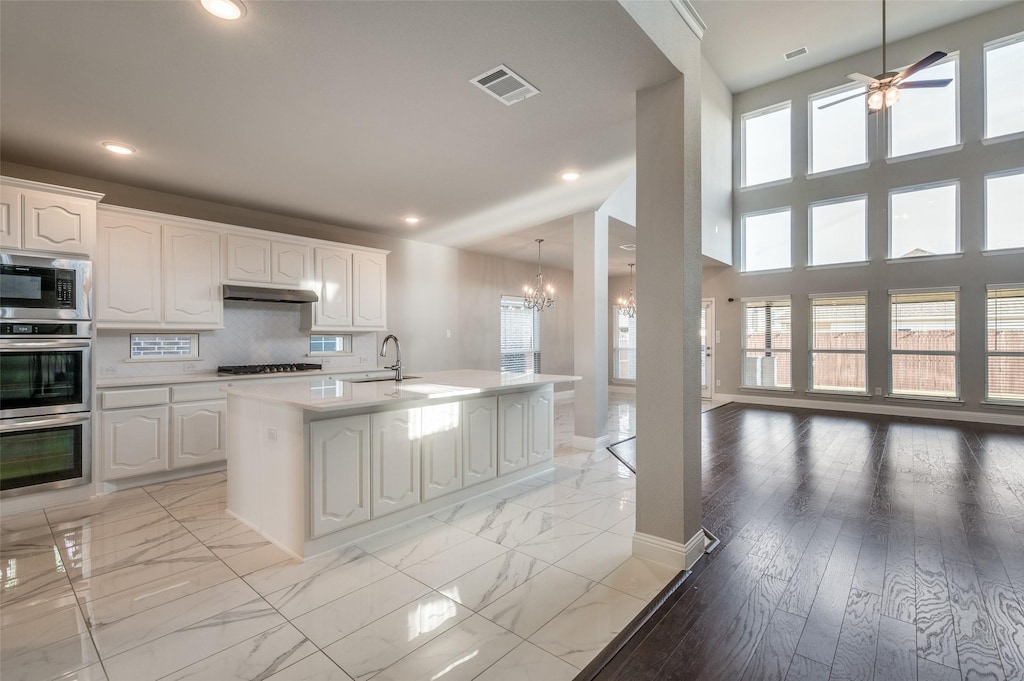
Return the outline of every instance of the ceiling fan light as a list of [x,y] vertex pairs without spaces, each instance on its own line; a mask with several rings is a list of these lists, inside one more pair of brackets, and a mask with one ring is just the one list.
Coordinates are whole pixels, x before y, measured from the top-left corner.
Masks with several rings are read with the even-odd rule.
[[867,102],[868,108],[873,111],[878,111],[882,109],[885,101],[885,95],[879,90],[874,90],[868,95]]
[[900,94],[897,88],[894,87],[887,90],[885,94],[885,106],[890,107],[899,101]]

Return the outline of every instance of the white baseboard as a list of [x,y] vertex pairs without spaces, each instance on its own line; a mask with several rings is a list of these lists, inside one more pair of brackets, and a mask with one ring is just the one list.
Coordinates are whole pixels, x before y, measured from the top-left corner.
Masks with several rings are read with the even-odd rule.
[[606,448],[610,443],[610,438],[608,434],[596,438],[592,438],[578,435],[574,435],[573,442],[573,448],[595,450]]
[[574,390],[567,390],[563,391],[556,391],[554,394],[554,399],[556,402],[560,401],[574,398]]
[[636,394],[636,385],[616,384],[609,384],[608,389],[609,393]]
[[1020,425],[1023,415],[999,413],[992,413],[900,405],[891,403],[881,404],[870,402],[849,403],[826,400],[777,397],[770,395],[733,394],[718,393],[715,397],[716,401],[723,400],[749,404],[805,408],[844,412],[892,415],[931,419],[976,422],[1001,425]]
[[669,566],[679,570],[689,569],[704,553],[706,539],[702,529],[684,544],[659,537],[639,532],[633,533],[632,552],[634,556]]

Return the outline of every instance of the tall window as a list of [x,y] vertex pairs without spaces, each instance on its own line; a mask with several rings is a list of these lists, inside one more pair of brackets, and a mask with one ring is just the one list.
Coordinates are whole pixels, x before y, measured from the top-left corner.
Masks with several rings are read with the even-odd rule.
[[928,398],[954,399],[959,396],[958,340],[957,320],[959,288],[938,291],[924,290],[918,291],[890,292],[890,371],[891,395]]
[[987,382],[986,399],[990,401],[1024,404],[1024,285],[1004,287],[989,287],[987,294]]
[[1024,247],[1024,170],[1017,170],[1009,173],[986,176],[985,181],[985,249],[992,250]]
[[743,115],[741,124],[742,164],[742,186],[752,186],[791,177],[790,146],[790,101]]
[[791,266],[791,212],[788,207],[784,209],[756,214],[744,215],[742,219],[742,271],[757,271],[787,268]]
[[792,384],[791,337],[791,304],[789,296],[743,300],[742,371],[742,388],[790,389]]
[[811,174],[866,163],[866,132],[867,114],[863,96],[822,108],[823,106],[865,90],[863,85],[848,85],[821,93],[814,94],[809,97],[810,114],[809,165]]
[[890,121],[889,157],[897,157],[955,145],[959,142],[957,101],[958,97],[958,60],[955,54],[942,61],[913,75],[907,82],[937,79],[952,79],[951,83],[944,88],[901,89],[899,103],[887,110]]
[[811,303],[810,389],[820,391],[857,394],[867,394],[867,350],[866,341],[867,319],[867,294],[848,294],[842,295],[812,296]]
[[810,265],[822,265],[863,261],[867,260],[866,243],[867,237],[866,222],[867,196],[861,196],[827,202],[811,204],[809,211],[810,247]]
[[500,321],[501,329],[501,372],[540,373],[540,320],[538,311],[526,308],[521,297],[502,296]]
[[615,325],[613,337],[613,380],[622,381],[636,381],[636,318],[631,318],[616,306],[613,310],[613,321]]
[[985,137],[991,138],[1024,131],[1024,67],[1024,32],[985,46]]
[[926,187],[897,189],[890,192],[890,251],[889,258],[902,258],[959,253],[958,215],[958,182]]

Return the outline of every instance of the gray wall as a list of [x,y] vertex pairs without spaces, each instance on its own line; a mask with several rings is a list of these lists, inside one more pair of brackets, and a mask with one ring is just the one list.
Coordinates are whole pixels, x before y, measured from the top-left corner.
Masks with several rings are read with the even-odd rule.
[[[844,83],[847,72],[877,73],[881,54],[876,50],[741,93],[734,98],[734,136],[738,140],[741,114],[786,100],[792,100],[792,182],[766,188],[734,191],[734,262],[739,264],[739,222],[743,213],[791,205],[793,224],[792,272],[739,274],[737,267],[704,271],[704,296],[716,298],[717,327],[723,333],[716,364],[717,392],[739,394],[741,298],[781,294],[793,296],[793,393],[773,393],[781,404],[790,397],[805,398],[808,381],[808,293],[869,291],[869,387],[888,391],[888,290],[903,288],[960,286],[960,366],[963,407],[928,402],[936,408],[1001,411],[979,403],[984,399],[985,284],[1024,282],[1024,254],[983,254],[983,179],[986,174],[1024,166],[1024,138],[983,145],[982,88],[983,43],[1017,32],[1024,26],[1024,4],[1020,3],[892,45],[889,57],[891,64],[910,63],[937,49],[960,53],[960,118],[962,150],[890,163],[884,159],[876,126],[869,125],[870,168],[807,180],[807,95]],[[886,263],[888,189],[951,179],[960,180],[960,227],[963,256],[946,259]],[[807,206],[810,202],[862,193],[868,194],[869,265],[808,270]],[[734,150],[734,183],[739,187],[739,145]],[[892,404],[892,400],[871,396],[876,404]]]
[[[166,193],[34,167],[5,163],[0,168],[4,175],[105,193],[104,203],[388,250],[388,328],[402,340],[404,365],[412,372],[462,368],[496,370],[500,367],[499,303],[501,294],[516,295],[535,274],[532,264],[461,250]],[[571,374],[573,369],[572,296],[572,272],[545,267],[545,278],[551,277],[558,285],[556,305],[541,314],[542,370],[546,373]],[[571,390],[571,383],[558,387]]]
[[701,104],[701,179],[702,229],[702,253],[725,264],[733,264],[732,211],[732,95],[707,61],[703,58],[701,76],[702,99]]

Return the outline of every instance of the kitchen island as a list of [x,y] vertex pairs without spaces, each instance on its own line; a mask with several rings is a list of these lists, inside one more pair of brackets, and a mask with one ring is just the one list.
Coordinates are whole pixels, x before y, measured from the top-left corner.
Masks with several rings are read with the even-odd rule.
[[575,376],[461,370],[425,374],[415,379],[359,382],[324,376],[261,384],[239,384],[228,387],[228,511],[301,560],[553,468],[554,445],[553,384],[580,380]]

